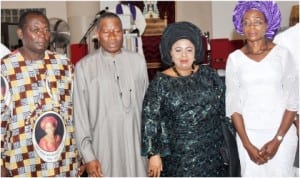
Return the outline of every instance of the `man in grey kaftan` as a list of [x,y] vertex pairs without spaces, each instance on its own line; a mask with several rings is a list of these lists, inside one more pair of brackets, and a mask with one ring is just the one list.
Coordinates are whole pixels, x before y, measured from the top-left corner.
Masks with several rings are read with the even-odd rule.
[[[94,160],[100,161],[103,176],[108,177],[114,176],[123,177],[128,177],[147,176],[147,171],[146,158],[141,156],[141,111],[144,94],[148,85],[148,81],[147,70],[145,60],[141,55],[122,49],[117,53],[113,55],[101,46],[98,50],[82,59],[78,62],[75,69],[74,90],[74,113],[76,133],[76,138],[78,142],[79,150],[84,162],[87,163]],[[89,176],[93,175],[92,171],[87,170]]]

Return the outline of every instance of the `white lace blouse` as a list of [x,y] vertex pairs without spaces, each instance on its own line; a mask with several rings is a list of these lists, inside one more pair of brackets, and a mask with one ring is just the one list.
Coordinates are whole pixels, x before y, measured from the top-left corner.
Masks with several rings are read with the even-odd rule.
[[257,62],[249,58],[240,50],[236,50],[229,55],[226,68],[226,116],[230,117],[235,112],[242,114],[244,121],[245,127],[249,129],[271,129],[278,128],[281,122],[285,109],[292,111],[296,111],[298,107],[299,94],[298,91],[298,83],[296,67],[288,50],[280,46],[276,45],[263,60]]

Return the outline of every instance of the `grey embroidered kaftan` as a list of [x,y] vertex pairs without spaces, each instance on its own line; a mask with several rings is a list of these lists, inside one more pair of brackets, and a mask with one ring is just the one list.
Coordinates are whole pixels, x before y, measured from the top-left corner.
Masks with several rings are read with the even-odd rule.
[[74,113],[76,133],[79,149],[85,163],[97,159],[100,161],[104,175],[107,177],[113,176],[124,177],[146,176],[147,167],[145,158],[141,156],[141,148],[140,144],[141,136],[141,113],[142,103],[145,91],[148,85],[148,80],[146,64],[144,58],[137,54],[124,50],[119,54],[114,57],[104,51],[100,48],[77,63],[75,70],[74,93]]

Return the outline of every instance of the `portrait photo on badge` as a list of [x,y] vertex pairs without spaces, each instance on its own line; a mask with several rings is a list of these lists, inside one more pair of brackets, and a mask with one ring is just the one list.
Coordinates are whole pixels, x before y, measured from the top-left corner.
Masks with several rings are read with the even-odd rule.
[[10,100],[10,96],[8,91],[9,87],[8,83],[6,79],[6,78],[1,75],[1,101],[4,100],[4,102],[7,106],[9,104]]
[[62,151],[64,146],[65,134],[65,125],[63,121],[61,116],[57,113],[52,111],[48,111],[48,112],[43,113],[37,120],[34,125],[33,140],[35,150],[38,154],[43,160],[49,162],[53,162],[60,158],[59,157]]

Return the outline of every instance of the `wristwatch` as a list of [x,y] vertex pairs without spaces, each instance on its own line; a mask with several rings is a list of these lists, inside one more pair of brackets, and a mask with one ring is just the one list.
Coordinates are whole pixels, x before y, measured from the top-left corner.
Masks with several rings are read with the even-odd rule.
[[282,141],[283,140],[283,136],[279,135],[277,135],[276,138],[278,141]]

